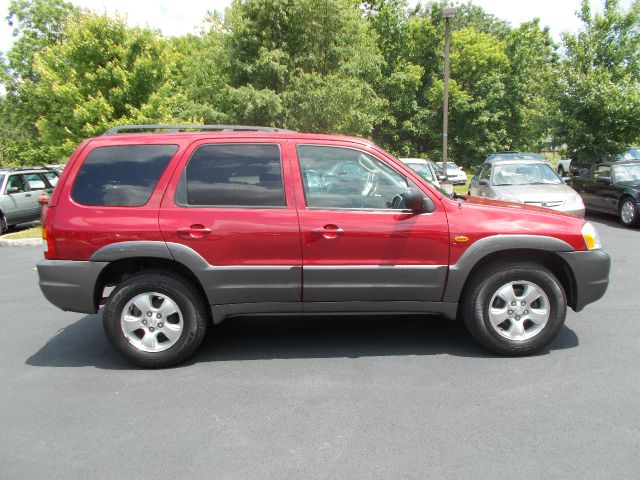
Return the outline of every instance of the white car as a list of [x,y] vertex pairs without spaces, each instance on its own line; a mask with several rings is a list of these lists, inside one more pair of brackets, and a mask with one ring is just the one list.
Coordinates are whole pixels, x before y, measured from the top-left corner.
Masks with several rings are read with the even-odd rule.
[[436,186],[440,187],[438,171],[435,163],[429,160],[417,158],[399,158],[403,163],[413,170],[421,177]]
[[[458,165],[453,162],[447,161],[447,175],[449,182],[455,185],[463,185],[467,183],[467,175]],[[442,169],[442,162],[438,162],[436,163],[441,173]]]

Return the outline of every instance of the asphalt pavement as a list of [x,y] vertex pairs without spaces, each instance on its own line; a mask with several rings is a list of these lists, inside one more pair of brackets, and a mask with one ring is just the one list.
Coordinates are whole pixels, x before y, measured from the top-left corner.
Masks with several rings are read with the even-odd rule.
[[61,312],[47,302],[39,291],[34,265],[42,255],[39,247],[0,248],[0,479],[439,479],[572,479],[640,479],[640,289],[638,285],[640,232],[619,227],[614,217],[590,216],[612,258],[611,282],[606,297],[577,314],[570,310],[564,330],[549,350],[529,358],[502,358],[487,353],[475,344],[460,325],[433,316],[245,318],[231,320],[210,330],[198,353],[185,364],[169,370],[139,370],[122,361],[104,339],[100,317]]

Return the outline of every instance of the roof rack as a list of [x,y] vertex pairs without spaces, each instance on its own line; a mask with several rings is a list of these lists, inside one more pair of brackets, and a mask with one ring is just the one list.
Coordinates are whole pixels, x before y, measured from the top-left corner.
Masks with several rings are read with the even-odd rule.
[[24,166],[20,167],[9,167],[5,169],[8,171],[16,172],[18,171],[39,170],[53,170],[52,168],[45,166]]
[[107,136],[116,135],[123,132],[130,131],[157,130],[167,130],[171,133],[175,133],[189,130],[208,131],[222,131],[226,132],[243,131],[253,131],[279,133],[292,133],[292,131],[273,127],[253,126],[231,125],[183,125],[161,124],[155,125],[124,125],[114,127],[106,131],[103,135]]

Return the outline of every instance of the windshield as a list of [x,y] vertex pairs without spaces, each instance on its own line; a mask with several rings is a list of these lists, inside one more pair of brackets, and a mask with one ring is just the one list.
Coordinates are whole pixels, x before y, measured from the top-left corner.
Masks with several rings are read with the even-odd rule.
[[498,160],[502,159],[507,160],[514,160],[518,159],[529,160],[539,160],[546,161],[546,159],[543,155],[534,153],[498,153],[490,155],[489,159],[494,160]]
[[431,182],[435,180],[431,170],[427,164],[417,163],[407,163],[407,167],[408,166],[417,173],[424,179]]
[[640,182],[640,164],[636,164],[632,165],[630,164],[628,165],[619,165],[613,166],[613,170],[616,182]]
[[625,153],[620,156],[621,161],[622,160],[640,160],[640,147],[630,147]]
[[497,186],[502,185],[529,185],[552,184],[563,184],[561,179],[548,164],[536,163],[530,164],[516,163],[514,164],[495,165],[493,175],[493,184]]
[[4,179],[4,175],[0,175],[0,187],[1,189]]

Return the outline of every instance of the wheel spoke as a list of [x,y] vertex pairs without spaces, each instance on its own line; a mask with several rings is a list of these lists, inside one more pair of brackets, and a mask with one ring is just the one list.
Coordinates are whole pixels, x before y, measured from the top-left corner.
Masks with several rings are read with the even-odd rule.
[[171,315],[178,312],[179,310],[177,306],[174,301],[166,297],[164,297],[161,305],[158,311],[163,317],[165,319]]
[[503,307],[505,308],[500,308],[490,307],[489,312],[489,317],[490,321],[494,327],[496,327],[505,321],[509,318],[508,310],[508,306]]
[[509,284],[505,285],[499,289],[496,293],[496,296],[502,298],[505,302],[510,303],[510,302],[515,300],[516,298],[515,292],[513,288],[513,284]]
[[150,351],[152,351],[156,349],[158,345],[158,342],[156,337],[158,333],[154,333],[146,332],[141,342],[144,347]]
[[509,331],[508,331],[511,336],[515,339],[520,339],[525,336],[524,322],[522,321],[511,321],[511,325]]
[[542,291],[536,286],[532,284],[526,283],[524,289],[523,293],[520,298],[526,302],[529,305],[536,301],[542,295]]
[[169,324],[165,323],[165,324],[161,331],[167,338],[171,343],[175,342],[179,338],[182,331],[182,325],[178,324]]
[[129,333],[133,332],[142,328],[142,317],[136,317],[129,314],[125,314],[123,318],[123,327],[125,331]]
[[153,310],[152,299],[154,295],[148,294],[143,294],[145,295],[140,295],[133,299],[133,304],[141,311],[143,315],[147,312]]
[[536,325],[543,326],[547,323],[549,317],[549,313],[547,309],[531,309],[527,318],[536,324]]

